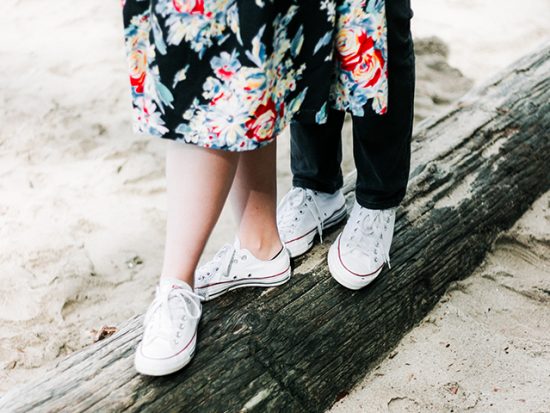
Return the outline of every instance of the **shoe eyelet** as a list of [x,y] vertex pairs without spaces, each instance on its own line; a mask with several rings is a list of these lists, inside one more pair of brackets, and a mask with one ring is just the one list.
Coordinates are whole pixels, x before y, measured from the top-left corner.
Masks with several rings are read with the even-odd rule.
[[251,277],[251,274],[248,274],[248,277]]
[[242,255],[241,260],[243,260],[243,261],[247,259],[247,256],[243,256]]
[[237,279],[237,276],[233,276],[233,279]]
[[218,271],[219,269],[219,267],[216,267],[215,271]]

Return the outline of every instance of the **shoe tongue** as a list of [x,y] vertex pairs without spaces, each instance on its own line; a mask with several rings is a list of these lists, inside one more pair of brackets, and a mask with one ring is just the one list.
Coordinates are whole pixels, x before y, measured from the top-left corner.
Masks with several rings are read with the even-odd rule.
[[161,277],[160,282],[159,280],[159,285],[161,292],[165,292],[168,290],[175,288],[182,288],[187,290],[193,293],[193,289],[184,281],[177,278],[171,277]]

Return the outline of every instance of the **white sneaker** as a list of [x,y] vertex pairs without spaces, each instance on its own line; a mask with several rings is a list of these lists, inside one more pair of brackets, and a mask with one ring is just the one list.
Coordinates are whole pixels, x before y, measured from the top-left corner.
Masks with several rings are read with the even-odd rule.
[[237,238],[234,245],[227,244],[218,251],[212,260],[200,267],[195,273],[195,290],[205,302],[211,300],[229,291],[244,287],[272,287],[286,283],[291,277],[290,257],[286,248],[282,248],[278,255],[270,260],[259,260],[249,250],[240,248],[240,243]]
[[344,229],[330,248],[328,256],[328,264],[330,272],[334,279],[347,288],[357,290],[366,286],[374,280],[380,273],[385,263],[390,266],[389,252],[393,236],[395,220],[395,208],[380,210],[366,209],[356,202]]
[[147,310],[144,321],[144,331],[142,340],[137,349],[134,360],[135,367],[138,372],[145,375],[157,376],[166,375],[179,370],[188,364],[193,357],[196,344],[198,323],[202,313],[200,299],[188,284],[178,279],[165,277],[161,279],[156,291],[156,297]]
[[277,211],[277,222],[281,238],[293,258],[303,254],[313,247],[317,234],[321,241],[323,231],[341,222],[346,216],[345,197],[340,190],[333,194],[328,194],[303,188],[293,187],[280,202]]

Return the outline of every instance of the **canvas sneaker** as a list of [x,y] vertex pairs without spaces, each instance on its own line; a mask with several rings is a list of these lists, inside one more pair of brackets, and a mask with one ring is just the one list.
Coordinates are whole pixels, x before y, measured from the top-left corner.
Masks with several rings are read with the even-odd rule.
[[277,210],[277,222],[281,238],[293,258],[303,254],[313,247],[316,236],[322,241],[323,231],[343,221],[347,215],[345,198],[341,190],[333,194],[329,194],[304,188],[294,187],[282,199]]
[[286,283],[291,277],[290,255],[284,246],[279,253],[271,260],[261,260],[257,258],[248,250],[240,247],[240,243],[237,238],[233,245],[227,244],[218,251],[212,260],[206,263],[195,271],[195,290],[205,302],[218,297],[227,292],[241,287],[272,287]]
[[145,315],[143,336],[135,354],[134,363],[136,369],[140,374],[155,376],[167,375],[179,370],[188,364],[194,355],[197,337],[197,328],[202,312],[200,298],[187,283],[175,278],[162,277],[157,287],[155,299],[150,305]]
[[379,275],[385,263],[390,266],[389,252],[393,236],[395,220],[395,208],[380,210],[374,210],[362,207],[356,201],[345,227],[329,250],[328,259],[329,270],[334,279],[347,288],[355,290],[365,287]]

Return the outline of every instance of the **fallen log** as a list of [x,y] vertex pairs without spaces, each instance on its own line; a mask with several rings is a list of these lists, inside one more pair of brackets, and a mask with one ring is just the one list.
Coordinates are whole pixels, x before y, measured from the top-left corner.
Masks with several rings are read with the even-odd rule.
[[[434,306],[451,282],[468,276],[481,261],[498,233],[510,227],[539,195],[550,188],[550,45],[522,59],[485,84],[472,91],[441,117],[425,121],[419,127],[413,143],[413,167],[408,195],[398,213],[391,270],[385,269],[380,277],[365,290],[353,292],[340,287],[328,274],[325,257],[335,232],[305,257],[296,261],[294,276],[287,285],[269,290],[252,289],[236,291],[206,305],[199,332],[198,352],[190,365],[180,372],[161,379],[139,376],[132,367],[133,352],[141,333],[142,316],[137,316],[125,323],[116,334],[67,357],[42,377],[13,390],[0,399],[0,411],[18,412],[39,411],[104,411],[267,412],[321,412],[348,390],[379,360],[393,348],[402,336]],[[353,176],[346,183],[350,205],[352,201]]]

